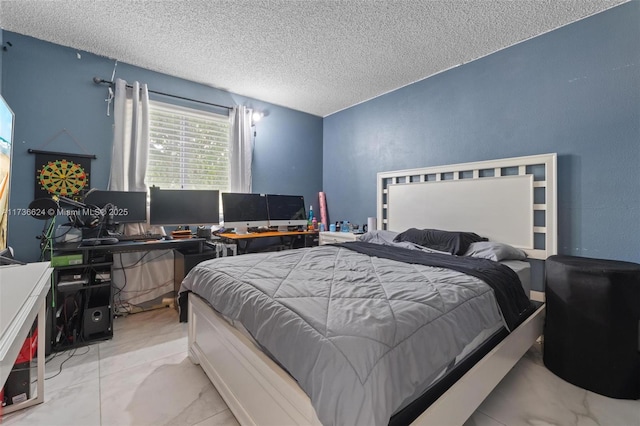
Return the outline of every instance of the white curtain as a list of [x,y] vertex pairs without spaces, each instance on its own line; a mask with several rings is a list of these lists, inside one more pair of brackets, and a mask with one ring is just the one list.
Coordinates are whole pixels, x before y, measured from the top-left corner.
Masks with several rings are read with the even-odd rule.
[[115,83],[116,87],[114,109],[114,137],[109,190],[126,191],[146,191],[145,178],[147,168],[149,152],[149,98],[147,85],[136,81],[128,88],[125,80],[117,79]]
[[233,109],[231,116],[231,148],[230,161],[231,165],[230,186],[230,192],[235,192],[250,193],[252,190],[252,176],[251,172],[252,166],[253,145],[251,123],[252,109],[242,106],[238,106]]
[[[115,85],[114,120],[114,134],[110,175],[108,189],[115,191],[142,191],[147,192],[147,187],[145,183],[145,177],[147,169],[149,152],[149,99],[147,85],[136,82],[128,86],[126,81],[116,78]],[[133,223],[125,226],[124,234],[141,234],[147,231],[146,224]]]
[[[121,79],[115,79],[114,134],[111,168],[108,189],[115,191],[147,191],[145,180],[148,162],[150,133],[149,112],[149,99],[147,85],[134,82],[128,87],[127,82]],[[170,249],[161,251],[115,254],[112,281],[114,285],[114,298],[117,310],[123,311],[145,302],[153,300],[173,291],[173,253]],[[125,225],[124,234],[142,234],[148,230],[147,224],[134,223]],[[157,233],[159,229],[152,229],[152,232]]]

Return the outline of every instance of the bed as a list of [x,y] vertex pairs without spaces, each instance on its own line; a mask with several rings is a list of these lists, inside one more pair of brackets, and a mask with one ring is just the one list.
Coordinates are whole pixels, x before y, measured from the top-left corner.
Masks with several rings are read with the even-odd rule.
[[[193,361],[200,364],[241,424],[389,424],[462,424],[542,332],[544,306],[530,304],[518,276],[525,276],[528,269],[464,255],[477,240],[454,249],[454,255],[417,250],[365,241],[282,252],[247,255],[204,262],[192,270],[182,283],[181,298],[188,296],[189,354]],[[524,251],[530,259],[543,259],[556,252],[555,233],[555,153],[474,163],[379,173],[377,177],[379,234],[383,233],[409,238],[395,242],[414,244],[415,233],[427,228],[449,235],[451,231],[464,229],[464,240],[471,234]]]

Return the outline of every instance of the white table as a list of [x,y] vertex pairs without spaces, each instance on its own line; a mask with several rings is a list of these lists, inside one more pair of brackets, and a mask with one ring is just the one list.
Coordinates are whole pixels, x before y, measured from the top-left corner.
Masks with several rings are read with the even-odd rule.
[[5,414],[40,403],[44,401],[44,384],[46,317],[46,296],[50,288],[50,278],[52,269],[48,261],[22,265],[12,265],[0,266],[0,383],[3,387],[37,315],[38,318],[37,383],[37,396],[23,402],[4,407],[3,414]]

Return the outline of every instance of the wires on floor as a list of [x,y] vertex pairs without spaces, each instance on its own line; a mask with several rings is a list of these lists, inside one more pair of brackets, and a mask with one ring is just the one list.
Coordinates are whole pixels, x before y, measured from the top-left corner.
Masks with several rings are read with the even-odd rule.
[[146,257],[152,252],[146,252],[140,259],[129,265],[124,265],[122,254],[118,254],[121,267],[113,267],[113,271],[121,271],[123,276],[123,283],[121,287],[117,285],[112,280],[114,308],[114,312],[116,315],[133,313],[134,309],[138,312],[148,311],[148,307],[133,303],[122,297],[126,294],[136,294],[131,297],[139,297],[151,293],[156,290],[167,286],[173,283],[173,278],[155,287],[138,290],[126,290],[128,281],[127,270],[137,268],[167,256],[166,252],[151,258]]
[[77,352],[77,348],[63,352],[56,353],[56,354],[45,361],[47,363],[55,358],[60,355],[64,354],[68,351],[68,355],[66,359],[60,363],[58,372],[50,377],[45,377],[45,381],[51,379],[61,374],[62,372],[63,365],[73,357],[77,355],[78,356],[83,356],[89,353],[89,351],[92,349],[88,346],[86,351],[82,353],[78,354]]

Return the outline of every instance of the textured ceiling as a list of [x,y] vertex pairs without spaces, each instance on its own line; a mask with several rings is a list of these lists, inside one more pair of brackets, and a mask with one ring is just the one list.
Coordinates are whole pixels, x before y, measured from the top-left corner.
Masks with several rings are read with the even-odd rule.
[[0,25],[3,29],[111,58],[127,63],[323,117],[455,66],[468,62],[524,40],[625,2],[625,0],[567,0],[563,1],[535,0],[363,1],[290,0],[248,1],[195,0],[187,1],[116,0],[104,1],[64,0],[58,1],[0,0]]

